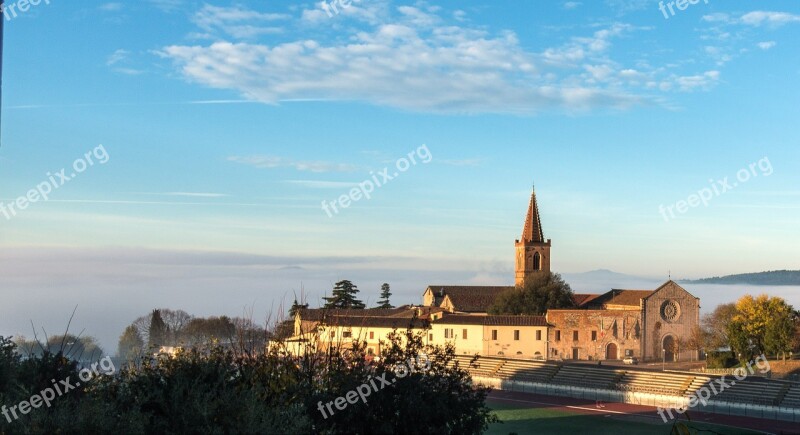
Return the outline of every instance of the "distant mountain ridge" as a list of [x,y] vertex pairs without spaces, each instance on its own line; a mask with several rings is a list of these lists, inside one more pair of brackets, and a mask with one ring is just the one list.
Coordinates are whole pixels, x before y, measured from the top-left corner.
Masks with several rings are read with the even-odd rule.
[[742,284],[757,285],[780,286],[793,286],[800,285],[800,270],[778,270],[776,271],[771,271],[730,275],[720,277],[716,277],[693,280],[680,280],[679,283],[696,284]]

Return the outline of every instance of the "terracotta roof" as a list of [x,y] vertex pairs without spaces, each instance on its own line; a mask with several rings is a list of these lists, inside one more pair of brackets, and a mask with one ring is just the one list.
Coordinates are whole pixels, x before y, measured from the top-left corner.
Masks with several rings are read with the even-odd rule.
[[[512,286],[450,286],[432,285],[427,288],[432,290],[437,298],[443,292],[445,296],[448,296],[456,311],[471,312],[486,312],[493,303],[497,296],[501,293],[516,288]],[[441,304],[441,301],[437,303]]]
[[549,326],[544,316],[512,315],[489,315],[485,316],[473,315],[463,315],[451,314],[445,316],[441,319],[433,322],[439,324],[466,325],[509,326]]
[[600,296],[602,296],[598,294],[573,294],[573,300],[576,306],[580,307],[582,305],[589,302],[594,299]]
[[614,305],[621,306],[640,307],[640,300],[649,296],[655,292],[654,290],[630,290],[614,289],[589,301],[584,302],[582,306],[593,306],[591,307]]
[[522,235],[521,241],[526,242],[544,242],[543,230],[542,229],[535,192],[535,190],[531,192],[531,197]]
[[381,317],[359,316],[330,316],[325,319],[324,323],[328,325],[339,326],[368,327],[380,327],[402,329],[406,329],[410,326],[413,328],[424,328],[429,324],[426,320],[417,318]]
[[407,317],[413,317],[414,311],[407,307],[399,307],[392,309],[381,309],[377,308],[365,309],[303,309],[299,311],[301,320],[317,321],[327,317],[336,316],[376,317],[391,317],[407,313]]

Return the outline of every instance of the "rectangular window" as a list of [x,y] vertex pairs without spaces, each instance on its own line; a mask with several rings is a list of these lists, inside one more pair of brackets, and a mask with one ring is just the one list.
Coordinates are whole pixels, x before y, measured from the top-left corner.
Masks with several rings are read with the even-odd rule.
[[555,341],[561,341],[561,332],[560,330],[556,330],[555,333]]
[[578,341],[578,331],[576,330],[574,331],[573,332],[573,341]]
[[342,335],[343,338],[351,338],[352,336],[352,332],[348,331],[344,331]]
[[491,334],[492,338],[492,340],[496,341],[497,339],[497,330],[492,330]]
[[542,337],[542,332],[541,330],[537,330],[536,333],[536,339],[537,341],[541,341]]
[[331,338],[335,338],[336,335],[335,330],[331,330],[333,331],[330,331],[330,336]]
[[462,329],[462,339],[466,340],[468,336],[467,329]]
[[520,339],[520,331],[518,330],[514,330],[514,340],[517,341]]
[[453,339],[454,337],[454,330],[451,328],[445,328],[445,338],[448,339]]
[[429,340],[432,341],[433,341],[434,337],[433,339],[433,334],[431,333],[429,333]]
[[592,331],[591,333],[591,337],[592,341],[596,341],[597,339],[597,331]]
[[369,336],[370,339],[374,339],[374,332],[372,331],[370,331]]

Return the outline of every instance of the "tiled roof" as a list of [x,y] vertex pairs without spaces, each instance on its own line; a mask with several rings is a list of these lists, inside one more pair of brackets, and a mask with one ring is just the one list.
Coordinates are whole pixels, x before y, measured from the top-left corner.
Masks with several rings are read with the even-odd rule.
[[479,315],[463,315],[451,314],[445,316],[441,319],[434,322],[436,324],[469,325],[506,326],[549,326],[544,316],[512,315],[489,315],[485,316]]
[[410,326],[413,328],[424,328],[428,323],[426,320],[417,318],[381,317],[359,316],[330,316],[325,319],[325,325],[340,326],[365,327],[381,327],[388,328],[405,329]]
[[407,312],[409,318],[413,316],[413,311],[407,307],[401,307],[392,309],[381,309],[377,308],[365,309],[304,309],[299,311],[301,320],[317,321],[327,317],[336,316],[379,317],[391,317],[403,314]]
[[621,306],[640,307],[640,300],[649,296],[654,293],[654,290],[630,290],[614,289],[587,302],[584,302],[583,306],[590,306],[592,307],[614,305]]
[[580,307],[581,305],[585,304],[598,297],[602,295],[596,294],[573,294],[573,300],[576,306]]
[[[449,296],[451,302],[454,306],[456,311],[471,312],[486,312],[493,303],[497,296],[501,293],[516,288],[512,286],[452,286],[432,285],[427,288],[432,290],[435,296],[439,298],[442,291],[445,296]],[[442,302],[438,301],[439,305]]]

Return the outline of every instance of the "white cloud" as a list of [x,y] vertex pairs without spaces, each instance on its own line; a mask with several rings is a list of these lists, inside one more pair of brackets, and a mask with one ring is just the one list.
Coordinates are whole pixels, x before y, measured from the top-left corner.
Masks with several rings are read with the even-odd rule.
[[259,12],[239,6],[229,7],[219,7],[206,4],[199,11],[195,13],[192,19],[195,24],[206,32],[201,36],[208,37],[221,32],[235,38],[244,39],[253,38],[262,35],[282,32],[282,28],[274,25],[274,22],[286,20],[290,17],[284,14],[266,13]]
[[292,184],[308,188],[317,189],[343,189],[350,188],[358,186],[358,183],[354,182],[327,181],[315,180],[285,180],[284,183]]
[[756,45],[761,49],[764,50],[768,50],[772,48],[776,45],[776,41],[763,41],[765,42],[760,42]]
[[563,4],[562,7],[567,10],[572,10],[576,9],[582,5],[582,2],[568,1]]
[[717,13],[705,15],[701,18],[705,21],[709,22],[725,24],[737,24],[758,27],[764,25],[775,27],[779,27],[786,24],[793,23],[800,23],[800,15],[793,14],[785,12],[765,11],[753,11],[741,15],[737,18],[725,13]]
[[800,15],[797,15],[783,12],[761,11],[754,11],[743,15],[740,19],[740,22],[747,25],[754,26],[768,25],[773,27],[777,27],[791,23],[800,23]]
[[[280,41],[268,43],[252,40],[261,33],[241,23],[256,21],[267,25],[279,21],[288,28],[299,24],[280,14],[266,14],[241,7],[221,8],[206,5],[192,18],[204,35],[226,33],[229,39],[207,44],[165,46],[156,53],[171,61],[185,79],[212,88],[234,91],[244,100],[272,104],[290,101],[346,101],[431,113],[506,113],[531,114],[552,110],[571,112],[598,109],[622,109],[665,100],[651,92],[683,91],[709,88],[715,79],[695,71],[678,73],[675,66],[652,67],[641,61],[628,65],[614,57],[631,55],[613,52],[615,41],[649,29],[616,22],[601,28],[596,26],[585,36],[572,37],[561,45],[532,51],[521,44],[513,31],[492,32],[483,26],[472,26],[454,18],[453,13],[419,3],[391,8],[382,0],[352,5],[335,18],[360,20],[359,26],[339,26],[333,21],[337,37],[329,37],[329,27],[322,27],[320,19],[330,19],[319,7],[303,11],[298,23],[306,28],[305,39],[291,39],[283,34]],[[725,52],[716,56],[717,66],[731,60]],[[640,3],[635,1],[619,3],[625,7],[639,7]],[[694,85],[694,77],[700,78],[707,86]]]
[[699,89],[708,89],[719,81],[720,75],[719,71],[708,71],[702,74],[690,76],[685,76],[675,77],[674,81],[681,91],[690,92]]
[[298,171],[306,171],[318,173],[329,172],[351,172],[356,170],[356,166],[350,164],[326,162],[322,161],[296,161],[276,156],[260,155],[253,155],[249,156],[231,156],[226,159],[230,161],[255,167],[261,169],[273,169],[285,167],[293,168]]
[[108,57],[106,61],[106,65],[112,68],[113,71],[123,74],[130,75],[138,75],[143,73],[144,71],[127,66],[130,62],[129,56],[131,55],[130,51],[123,49],[118,49]]
[[99,8],[100,10],[108,12],[112,12],[121,10],[123,7],[122,3],[114,2],[109,2],[111,3],[106,3],[101,5]]

